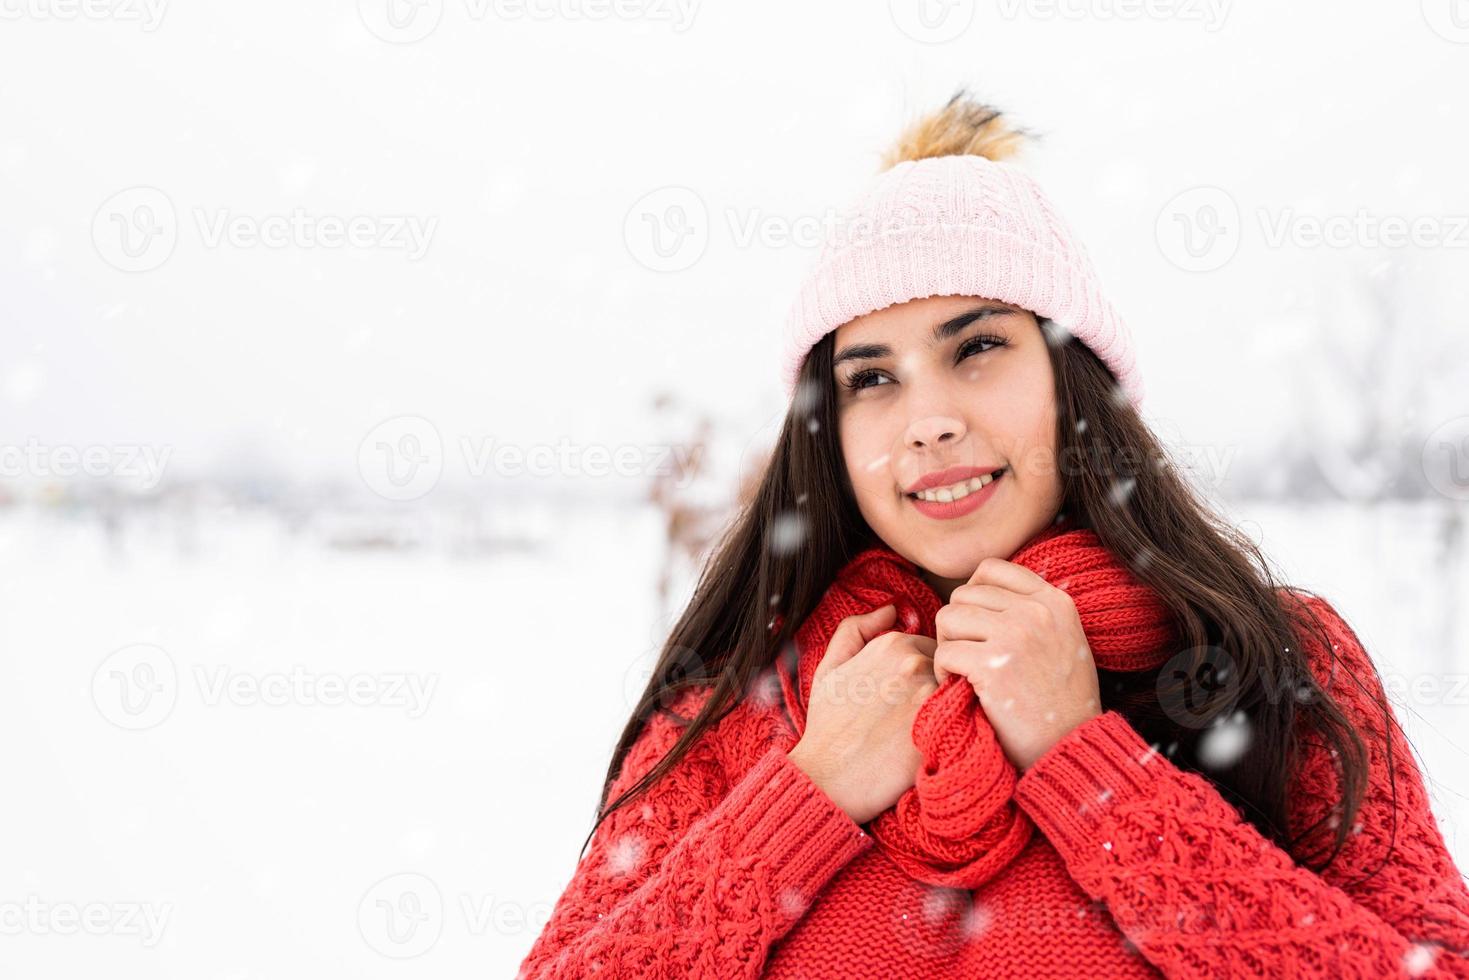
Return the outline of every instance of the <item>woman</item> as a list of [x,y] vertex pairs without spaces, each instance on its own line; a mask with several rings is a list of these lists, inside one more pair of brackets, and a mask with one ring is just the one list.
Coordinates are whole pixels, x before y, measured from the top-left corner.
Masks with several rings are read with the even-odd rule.
[[1278,585],[1260,552],[1192,495],[1136,412],[1143,393],[1128,335],[1079,245],[1034,182],[1005,162],[1022,136],[963,92],[906,132],[804,284],[789,320],[785,375],[793,403],[758,494],[719,541],[612,756],[591,846],[521,968],[521,977],[1469,976],[1469,894],[1430,811],[1422,779],[1369,658],[1344,620],[1318,595]]

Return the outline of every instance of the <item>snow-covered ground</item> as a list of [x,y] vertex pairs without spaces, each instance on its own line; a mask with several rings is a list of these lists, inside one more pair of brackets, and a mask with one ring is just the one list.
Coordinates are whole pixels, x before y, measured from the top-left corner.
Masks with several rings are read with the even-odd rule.
[[[99,525],[14,511],[0,520],[7,573],[0,580],[0,735],[7,746],[10,797],[0,811],[4,962],[8,976],[215,979],[324,977],[510,977],[573,869],[610,751],[668,622],[658,622],[652,588],[661,554],[661,517],[650,508],[584,506],[558,514],[545,548],[460,558],[444,551],[343,553],[247,513],[196,529],[190,553],[166,527],[126,527],[111,546]],[[1402,716],[1429,772],[1432,798],[1451,849],[1469,868],[1469,694],[1452,682],[1469,674],[1469,647],[1462,620],[1451,650],[1430,641],[1451,599],[1435,584],[1432,516],[1419,508],[1365,513],[1342,508],[1240,510],[1235,515],[1296,581],[1324,592],[1360,631],[1382,670],[1439,679],[1437,694],[1421,686]]]

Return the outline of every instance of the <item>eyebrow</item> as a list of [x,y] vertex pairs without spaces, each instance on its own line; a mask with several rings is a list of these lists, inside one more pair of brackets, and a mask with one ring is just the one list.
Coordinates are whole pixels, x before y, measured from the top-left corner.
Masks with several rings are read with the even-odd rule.
[[[931,332],[931,345],[938,345],[960,333],[970,324],[979,319],[992,316],[1017,314],[1022,311],[1013,308],[994,304],[982,304],[936,325]],[[890,356],[892,352],[890,345],[879,343],[867,343],[847,346],[835,356],[832,363],[833,368],[849,360],[873,359]]]

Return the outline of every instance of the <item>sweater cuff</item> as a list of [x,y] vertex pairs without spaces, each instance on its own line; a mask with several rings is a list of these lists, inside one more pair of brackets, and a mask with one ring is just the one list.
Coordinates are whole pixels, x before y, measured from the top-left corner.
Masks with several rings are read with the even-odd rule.
[[1166,780],[1173,765],[1146,742],[1118,711],[1109,710],[1084,722],[1065,735],[1020,776],[1014,798],[1067,861],[1093,858],[1100,827],[1109,808],[1121,801],[1148,798],[1159,781]]
[[873,844],[873,839],[804,772],[791,761],[785,749],[773,746],[726,795],[723,805],[733,818],[729,844],[734,855],[756,857],[768,867],[781,908],[791,915],[800,915],[838,870]]

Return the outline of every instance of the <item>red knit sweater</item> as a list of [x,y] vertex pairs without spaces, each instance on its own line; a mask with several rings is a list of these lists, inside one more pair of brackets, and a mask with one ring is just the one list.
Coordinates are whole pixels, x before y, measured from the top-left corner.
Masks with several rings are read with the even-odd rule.
[[[1312,873],[1263,837],[1205,778],[1177,767],[1112,710],[1072,730],[1020,778],[1015,798],[1041,831],[1000,876],[976,891],[941,889],[910,879],[786,755],[796,741],[773,675],[700,740],[669,775],[604,821],[520,969],[520,978],[683,978],[1178,977],[1469,977],[1469,895],[1430,810],[1421,774],[1395,718],[1389,759],[1380,678],[1354,634],[1327,603],[1310,599],[1331,632],[1337,658],[1312,643],[1307,652],[1315,674],[1357,726],[1370,753],[1370,789],[1349,843],[1323,874]],[[1310,743],[1289,794],[1292,831],[1326,815],[1336,796],[1336,769],[1323,746]],[[682,730],[661,713],[646,724],[612,787],[613,799],[665,755]],[[672,708],[688,718],[709,698],[710,688],[685,692]],[[1377,868],[1395,834],[1386,866],[1361,883],[1352,880]]]

